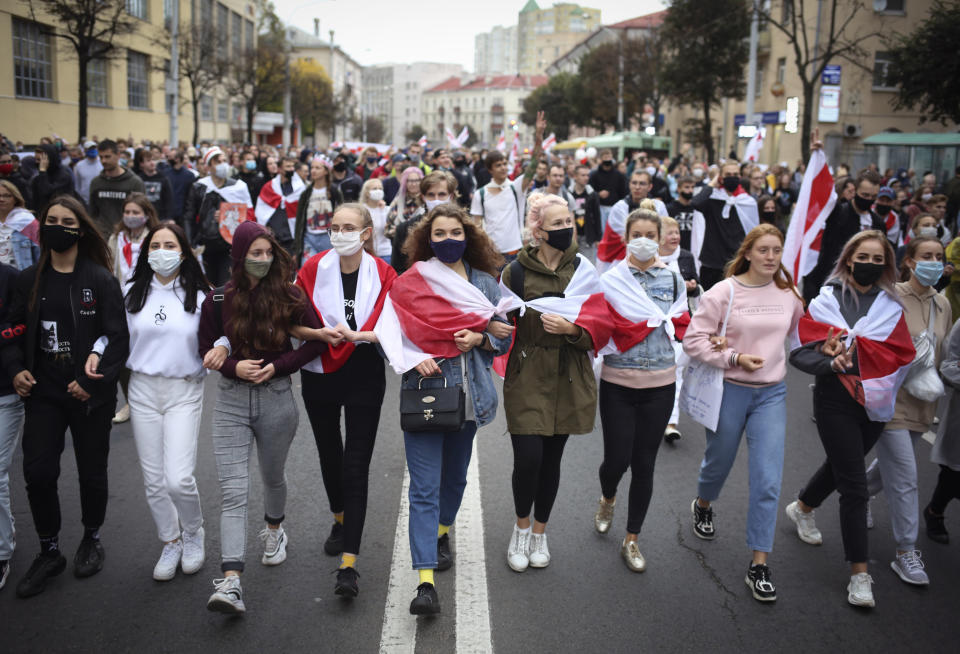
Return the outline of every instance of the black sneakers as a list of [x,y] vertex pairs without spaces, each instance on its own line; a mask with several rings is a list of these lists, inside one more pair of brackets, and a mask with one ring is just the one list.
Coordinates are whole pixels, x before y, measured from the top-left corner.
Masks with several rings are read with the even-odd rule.
[[331,556],[336,556],[342,554],[343,550],[343,527],[342,523],[335,521],[332,527],[329,535],[324,544],[324,551]]
[[705,540],[711,540],[715,538],[715,531],[713,523],[713,513],[712,508],[703,508],[699,506],[696,497],[692,503],[691,508],[694,519],[694,531],[696,536]]
[[437,539],[437,552],[438,564],[436,570],[439,571],[444,571],[452,567],[452,557],[450,549],[449,534],[445,534]]
[[410,608],[410,613],[414,615],[435,615],[440,613],[441,609],[437,593],[433,584],[425,582],[417,586],[417,596],[411,601]]
[[77,550],[74,560],[74,575],[78,578],[82,578],[89,577],[99,572],[103,567],[105,557],[105,553],[101,541],[90,538],[83,538]]
[[358,581],[359,573],[352,567],[337,569],[337,577],[334,591],[336,595],[348,598],[353,598],[357,597],[359,592],[358,585]]
[[45,589],[47,580],[62,573],[66,568],[66,559],[57,549],[37,555],[26,574],[19,582],[16,588],[16,595],[21,598],[28,598],[42,593]]
[[923,512],[926,525],[926,531],[929,538],[934,541],[943,544],[949,544],[949,534],[945,527],[944,520],[944,516],[937,516],[932,513],[928,505]]
[[776,601],[776,589],[772,582],[770,569],[764,564],[751,564],[748,569],[745,579],[746,585],[750,588],[755,599],[762,602],[769,602]]

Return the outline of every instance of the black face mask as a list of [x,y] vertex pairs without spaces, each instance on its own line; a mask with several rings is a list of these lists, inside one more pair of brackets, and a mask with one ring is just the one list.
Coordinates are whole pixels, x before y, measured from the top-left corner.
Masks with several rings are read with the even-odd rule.
[[762,211],[761,214],[761,221],[767,223],[775,223],[776,211]]
[[601,161],[601,166],[606,169],[609,169],[613,167],[613,162],[611,161]]
[[61,225],[43,225],[42,230],[43,242],[56,252],[64,252],[70,249],[73,245],[77,243],[81,235],[79,227],[68,227]]
[[546,243],[557,250],[566,251],[572,243],[573,233],[573,227],[565,228],[546,231]]
[[884,264],[879,264],[868,262],[854,262],[852,272],[854,279],[859,285],[867,287],[873,286],[882,275],[886,267]]
[[871,199],[861,197],[858,193],[854,197],[854,205],[859,212],[863,213],[869,211],[873,204],[873,200]]
[[734,193],[740,184],[740,178],[737,176],[725,176],[722,180],[722,185],[725,190],[729,193]]
[[341,161],[336,163],[333,167],[333,168],[336,172],[340,173],[345,171],[347,167],[345,162]]
[[283,175],[286,180],[288,180],[292,179],[294,172],[293,170],[285,170],[287,171],[283,171]]
[[679,194],[683,199],[688,200],[688,201],[692,199],[694,193],[690,192],[680,192]]
[[892,205],[888,204],[880,204],[876,204],[876,209],[877,213],[884,217],[887,214],[893,209]]

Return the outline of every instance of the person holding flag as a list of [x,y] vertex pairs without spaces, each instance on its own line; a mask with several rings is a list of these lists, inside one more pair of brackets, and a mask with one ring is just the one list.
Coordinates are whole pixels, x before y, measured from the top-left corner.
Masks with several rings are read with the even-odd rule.
[[674,405],[676,368],[673,342],[682,338],[689,320],[686,289],[680,274],[670,269],[657,255],[661,238],[661,218],[656,212],[643,209],[631,212],[626,221],[627,257],[601,276],[601,284],[614,327],[612,339],[600,353],[604,356],[600,375],[599,406],[603,433],[604,455],[598,474],[602,493],[594,519],[595,529],[602,534],[608,533],[611,525],[619,482],[629,466],[631,475],[626,533],[620,545],[620,553],[628,568],[635,572],[644,572],[646,562],[638,547],[638,538],[652,495],[655,460]]
[[[281,161],[281,168],[278,174],[262,187],[256,203],[255,213],[257,222],[272,229],[277,240],[288,252],[293,253],[295,248],[294,236],[297,230],[298,205],[301,195],[307,187],[301,176],[295,174],[296,160],[290,157],[284,157]],[[311,179],[314,179],[313,169],[311,169]]]
[[466,396],[465,419],[459,430],[446,432],[403,432],[409,479],[409,534],[413,568],[418,570],[420,583],[409,608],[412,615],[436,615],[441,607],[434,583],[434,569],[446,569],[452,564],[448,537],[462,500],[476,430],[494,420],[498,401],[490,370],[494,355],[506,353],[513,328],[501,320],[493,320],[501,299],[494,276],[503,261],[489,238],[457,204],[446,202],[435,207],[410,233],[403,248],[412,267],[396,279],[384,303],[380,317],[373,330],[392,368],[402,375],[402,389],[460,386]]
[[785,512],[795,522],[800,540],[812,545],[822,544],[822,536],[815,524],[813,512],[836,489],[840,494],[840,522],[845,555],[852,569],[847,591],[850,605],[875,607],[868,567],[867,509],[869,496],[864,458],[878,440],[886,423],[894,418],[896,397],[915,354],[902,303],[895,290],[896,270],[893,250],[883,231],[869,230],[855,234],[844,246],[831,277],[810,304],[794,335],[790,361],[796,368],[816,376],[813,407],[818,431],[827,458]]
[[522,249],[517,259],[502,271],[501,293],[520,307],[515,340],[506,365],[503,390],[504,404],[514,455],[512,482],[516,518],[507,554],[508,565],[515,571],[546,567],[551,562],[545,530],[558,489],[562,454],[569,435],[590,433],[594,427],[597,403],[597,390],[591,354],[605,345],[610,335],[610,320],[598,274],[588,259],[579,254],[574,235],[574,217],[565,199],[550,195],[535,195],[530,197],[527,226],[532,242]]
[[744,433],[749,451],[749,499],[746,539],[753,556],[745,580],[755,599],[764,602],[775,601],[777,596],[767,561],[773,546],[783,464],[786,420],[786,360],[783,343],[797,325],[803,313],[803,304],[789,271],[782,265],[783,236],[776,227],[764,223],[749,231],[726,270],[726,279],[705,293],[685,335],[683,345],[688,357],[724,369],[723,393],[716,430],[706,429],[707,444],[699,471],[698,494],[692,505],[694,535],[704,540],[713,540],[716,535],[711,504],[717,500],[733,465]]

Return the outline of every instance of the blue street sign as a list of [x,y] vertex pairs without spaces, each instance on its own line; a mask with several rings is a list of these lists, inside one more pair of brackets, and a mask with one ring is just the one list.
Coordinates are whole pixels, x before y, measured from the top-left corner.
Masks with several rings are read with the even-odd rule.
[[821,80],[822,85],[837,86],[841,84],[841,65],[828,65],[823,69]]

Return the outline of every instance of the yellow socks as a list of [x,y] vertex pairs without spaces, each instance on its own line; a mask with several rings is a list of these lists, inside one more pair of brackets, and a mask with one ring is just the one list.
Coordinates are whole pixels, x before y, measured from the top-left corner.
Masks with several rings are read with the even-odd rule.
[[450,530],[450,526],[446,525],[440,524],[438,528],[438,538],[448,534]]
[[434,584],[434,569],[422,569],[417,572],[419,572],[419,583],[428,583],[432,585]]
[[339,566],[341,569],[351,567],[356,569],[356,563],[357,555],[351,554],[343,553],[341,557],[341,562]]
[[342,525],[344,521],[342,512],[339,514],[335,514],[334,517],[336,522]]

